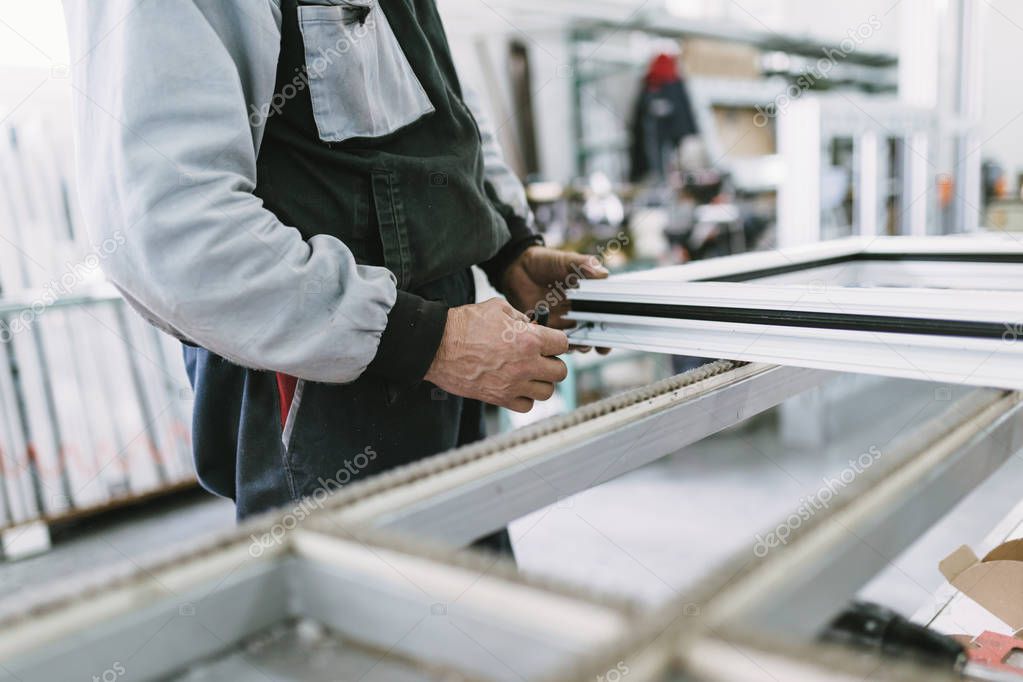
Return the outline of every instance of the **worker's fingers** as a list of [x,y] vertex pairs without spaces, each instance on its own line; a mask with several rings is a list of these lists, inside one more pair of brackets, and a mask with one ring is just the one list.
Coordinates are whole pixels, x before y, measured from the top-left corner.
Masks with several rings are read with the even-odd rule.
[[540,359],[535,375],[535,379],[546,382],[557,383],[563,381],[567,376],[568,372],[567,365],[561,359],[554,357],[544,357]]
[[563,281],[567,287],[573,287],[578,283],[574,281],[579,278],[600,279],[606,278],[609,273],[596,256],[544,248],[538,251],[530,261],[531,274],[537,281],[544,282]]
[[529,381],[524,388],[522,392],[523,396],[538,401],[546,401],[554,394],[555,388],[555,384],[541,381]]
[[580,345],[570,345],[570,351],[584,353],[590,352],[593,348],[592,346]]
[[522,397],[518,397],[508,402],[505,406],[508,409],[515,412],[524,413],[528,412],[533,408],[534,401],[528,398]]
[[599,347],[596,349],[598,354],[602,355],[606,355],[610,353],[612,349],[611,348],[603,347]]
[[565,318],[560,317],[556,318],[553,318],[548,325],[550,328],[563,331],[565,330],[572,329],[577,325],[576,321]]
[[519,311],[506,301],[502,299],[495,299],[490,300],[500,301],[501,308],[513,321],[518,322],[529,323],[530,319],[526,314]]
[[[591,279],[602,279],[607,277],[609,273],[596,256],[562,251],[557,251],[555,257],[558,264],[558,269],[564,274],[567,280],[569,274]],[[566,281],[567,286],[571,286],[575,283]]]
[[555,329],[568,329],[576,326],[576,322],[567,318],[567,314],[571,311],[571,307],[568,301],[566,300],[553,307],[550,312],[548,326]]
[[603,279],[608,277],[609,271],[604,267],[596,256],[584,256],[581,254],[571,254],[575,257],[575,262],[586,278],[591,279]]
[[541,354],[547,356],[553,356],[568,352],[568,338],[564,332],[544,327],[534,326],[535,331],[539,337],[541,345]]

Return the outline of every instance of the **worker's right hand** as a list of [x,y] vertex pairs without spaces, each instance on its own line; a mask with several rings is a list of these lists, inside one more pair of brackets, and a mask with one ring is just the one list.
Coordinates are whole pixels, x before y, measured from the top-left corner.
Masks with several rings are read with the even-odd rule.
[[517,412],[529,412],[535,400],[546,400],[553,395],[555,384],[568,376],[565,362],[553,356],[568,352],[569,344],[564,332],[530,323],[527,316],[517,311],[503,299],[494,298],[484,302],[449,309],[446,326],[441,343],[425,379],[447,392],[501,406]]

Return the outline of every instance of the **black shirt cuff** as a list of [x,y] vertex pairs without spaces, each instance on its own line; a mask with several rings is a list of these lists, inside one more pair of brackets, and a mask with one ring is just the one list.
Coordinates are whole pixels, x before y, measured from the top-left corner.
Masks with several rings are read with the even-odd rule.
[[382,334],[376,355],[366,369],[365,374],[393,381],[396,387],[410,387],[420,382],[429,369],[441,342],[447,319],[448,306],[441,302],[431,301],[398,289],[396,301],[388,314],[387,324]]
[[523,218],[517,215],[513,215],[506,220],[511,236],[508,242],[489,260],[479,265],[484,272],[493,287],[503,294],[501,281],[505,271],[525,250],[532,246],[544,244],[543,237],[531,229]]

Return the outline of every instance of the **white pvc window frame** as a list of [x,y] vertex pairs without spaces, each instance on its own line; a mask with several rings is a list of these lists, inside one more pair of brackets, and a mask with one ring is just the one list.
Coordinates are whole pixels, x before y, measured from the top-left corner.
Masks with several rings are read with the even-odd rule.
[[881,375],[945,383],[1023,390],[1023,243],[1006,236],[969,237],[849,239],[786,250],[748,254],[584,282],[569,294],[579,328],[571,333],[575,343]]

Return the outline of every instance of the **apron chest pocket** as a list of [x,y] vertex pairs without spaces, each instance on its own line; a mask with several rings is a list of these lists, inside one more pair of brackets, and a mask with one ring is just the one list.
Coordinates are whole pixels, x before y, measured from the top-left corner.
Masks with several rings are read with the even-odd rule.
[[306,69],[315,121],[320,139],[327,142],[338,142],[357,137],[377,137],[390,134],[435,110],[401,48],[377,0],[321,0],[321,4],[299,5],[299,23],[304,45]]

